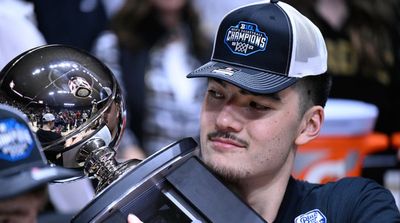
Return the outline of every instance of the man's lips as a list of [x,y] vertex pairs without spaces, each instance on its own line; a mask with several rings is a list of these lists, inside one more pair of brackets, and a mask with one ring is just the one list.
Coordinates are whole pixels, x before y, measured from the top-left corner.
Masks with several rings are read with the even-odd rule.
[[247,146],[235,140],[224,138],[216,137],[214,138],[210,138],[211,143],[212,142],[214,149],[221,150],[229,150],[237,148],[244,148]]
[[219,151],[223,151],[241,149],[246,149],[249,145],[246,141],[239,138],[236,135],[229,132],[223,132],[215,131],[217,132],[212,132],[207,135],[207,137],[213,149]]

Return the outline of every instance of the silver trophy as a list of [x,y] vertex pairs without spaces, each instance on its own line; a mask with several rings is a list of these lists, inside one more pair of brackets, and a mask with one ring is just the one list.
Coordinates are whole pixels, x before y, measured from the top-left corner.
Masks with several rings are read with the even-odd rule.
[[126,111],[122,93],[112,72],[96,58],[86,52],[79,49],[63,45],[46,45],[26,51],[15,58],[4,67],[0,74],[0,103],[8,104],[21,110],[28,116],[32,130],[37,133],[47,159],[53,164],[76,169],[83,169],[87,176],[98,179],[97,193],[123,173],[125,169],[138,163],[138,160],[133,160],[123,163],[118,163],[115,159],[115,153],[124,129]]

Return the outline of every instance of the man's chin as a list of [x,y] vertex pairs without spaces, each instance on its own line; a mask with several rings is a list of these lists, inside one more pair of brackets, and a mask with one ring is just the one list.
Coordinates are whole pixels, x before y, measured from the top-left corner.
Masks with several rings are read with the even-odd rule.
[[222,164],[218,162],[214,162],[211,160],[204,160],[204,161],[209,168],[220,178],[226,183],[230,184],[234,184],[240,182],[241,176],[242,178],[240,171],[238,171],[231,167],[223,165]]
[[244,173],[240,168],[239,166],[235,165],[235,161],[236,157],[232,156],[234,154],[217,153],[201,150],[200,152],[200,156],[204,163],[220,178],[225,182],[228,183],[232,183],[234,184],[238,182],[242,178]]

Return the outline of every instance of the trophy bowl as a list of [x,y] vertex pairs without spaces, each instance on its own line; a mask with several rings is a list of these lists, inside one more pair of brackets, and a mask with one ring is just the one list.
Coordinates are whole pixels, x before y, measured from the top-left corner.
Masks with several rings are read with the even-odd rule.
[[31,128],[35,133],[43,127],[46,121],[54,120],[53,132],[57,133],[59,137],[43,137],[39,139],[46,157],[51,163],[69,168],[84,168],[86,157],[91,152],[81,150],[90,140],[99,139],[103,141],[100,145],[110,147],[113,151],[117,148],[125,126],[126,110],[121,90],[112,72],[99,60],[85,51],[70,46],[57,44],[40,46],[27,51],[17,56],[0,71],[0,103],[8,104],[19,109],[28,116]]

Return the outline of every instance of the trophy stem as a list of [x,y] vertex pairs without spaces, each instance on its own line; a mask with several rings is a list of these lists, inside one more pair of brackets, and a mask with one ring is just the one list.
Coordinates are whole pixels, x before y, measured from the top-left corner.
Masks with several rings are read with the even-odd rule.
[[80,152],[81,158],[86,157],[84,165],[84,171],[87,176],[94,176],[98,180],[98,184],[96,188],[96,194],[102,190],[110,184],[125,172],[129,168],[137,165],[141,160],[132,159],[122,163],[118,163],[115,158],[116,153],[115,150],[105,145],[104,141],[99,138],[95,138],[87,143],[85,146],[83,146]]

